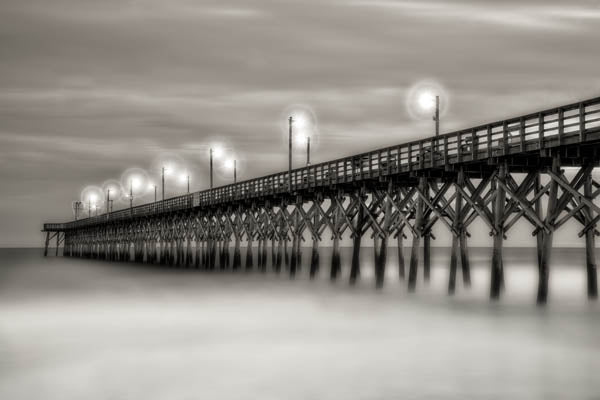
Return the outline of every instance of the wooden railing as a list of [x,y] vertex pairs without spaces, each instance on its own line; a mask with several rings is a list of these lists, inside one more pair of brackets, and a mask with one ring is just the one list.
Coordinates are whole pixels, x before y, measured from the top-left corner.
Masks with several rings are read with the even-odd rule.
[[132,218],[147,216],[199,207],[217,205],[233,201],[256,198],[295,191],[375,178],[391,175],[502,156],[587,141],[589,134],[600,132],[600,97],[592,99],[475,127],[385,148],[292,170],[290,176],[288,172],[282,172],[216,188],[188,194],[67,223],[57,224],[44,224],[44,230],[59,231]]

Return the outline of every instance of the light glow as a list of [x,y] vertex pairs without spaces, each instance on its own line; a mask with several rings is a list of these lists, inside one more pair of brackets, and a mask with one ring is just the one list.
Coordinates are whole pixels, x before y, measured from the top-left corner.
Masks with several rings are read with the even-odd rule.
[[417,120],[424,120],[431,121],[433,115],[436,107],[436,97],[439,97],[440,117],[443,117],[449,108],[450,101],[450,97],[448,93],[442,85],[436,81],[431,79],[419,81],[412,85],[408,91],[406,98],[406,107],[408,112],[411,117]]
[[428,92],[421,92],[423,93],[419,94],[418,101],[419,107],[420,107],[424,110],[432,110],[435,106],[435,97],[432,93]]
[[224,151],[222,147],[221,146],[217,146],[213,148],[213,157],[217,159],[222,157],[224,155]]
[[131,180],[131,188],[134,190],[138,189],[140,187],[141,183],[141,179],[138,177],[133,177]]
[[227,159],[224,163],[225,168],[230,169],[230,170],[234,168],[234,160],[232,159]]

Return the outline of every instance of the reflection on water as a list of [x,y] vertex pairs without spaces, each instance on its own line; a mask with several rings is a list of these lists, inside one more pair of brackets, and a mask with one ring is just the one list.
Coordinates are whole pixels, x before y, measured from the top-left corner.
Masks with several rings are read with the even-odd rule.
[[[332,285],[327,278],[329,249],[323,249],[320,279],[310,283],[306,266],[294,282],[283,273],[205,272],[76,259],[42,258],[39,250],[0,250],[0,399],[9,399],[345,399],[352,398],[411,399],[447,398],[456,399],[597,399],[600,392],[600,307],[586,301],[582,250],[556,250],[551,274],[550,303],[545,309],[535,307],[535,253],[530,249],[509,250],[505,259],[506,289],[501,303],[489,304],[489,249],[472,251],[473,288],[466,292],[459,283],[456,297],[446,297],[448,249],[437,249],[434,254],[431,284],[419,286],[416,295],[407,294],[404,282],[398,283],[395,253],[391,250],[384,291],[373,290],[372,249],[364,249],[361,282],[354,288],[347,284],[349,248],[343,254],[346,269],[341,280]],[[310,260],[307,248],[302,262]]]

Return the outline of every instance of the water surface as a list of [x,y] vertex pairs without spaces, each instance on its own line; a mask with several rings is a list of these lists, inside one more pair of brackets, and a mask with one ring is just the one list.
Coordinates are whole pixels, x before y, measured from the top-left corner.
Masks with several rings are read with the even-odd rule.
[[468,292],[458,281],[456,297],[446,296],[448,249],[435,249],[431,283],[424,286],[420,270],[418,293],[409,295],[397,276],[395,252],[391,250],[384,290],[373,290],[372,249],[364,249],[361,282],[354,288],[347,284],[350,249],[343,249],[344,274],[336,284],[327,281],[329,249],[324,249],[320,277],[311,283],[306,276],[310,250],[304,249],[304,269],[293,282],[283,273],[210,272],[57,257],[42,258],[39,250],[0,250],[0,399],[330,399],[598,399],[600,391],[600,307],[586,300],[583,249],[556,250],[550,280],[550,304],[545,308],[535,307],[535,252],[531,249],[511,249],[506,252],[506,290],[500,303],[489,303],[489,249],[472,250],[473,286]]

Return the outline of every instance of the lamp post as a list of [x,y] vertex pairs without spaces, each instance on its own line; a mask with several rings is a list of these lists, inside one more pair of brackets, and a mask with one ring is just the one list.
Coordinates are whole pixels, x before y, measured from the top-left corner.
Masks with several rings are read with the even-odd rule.
[[435,135],[436,137],[439,136],[439,95],[436,95],[435,100],[435,116],[434,114],[433,119],[435,122]]
[[210,156],[209,159],[210,179],[210,189],[214,188],[213,187],[213,150],[214,149],[210,148],[209,155]]
[[91,200],[92,199],[88,198],[88,218],[91,218]]
[[288,147],[289,151],[288,176],[288,189],[291,193],[291,181],[292,159],[292,129],[293,119],[291,115],[288,120],[289,124]]
[[307,136],[307,166],[310,166],[310,136]]
[[[163,165],[162,170],[162,199],[164,202],[165,194],[165,168]],[[156,193],[156,190],[155,191]]]
[[132,180],[130,180],[130,192],[129,196],[130,200],[130,208],[134,207],[133,206],[133,190],[132,185],[133,187]]
[[110,211],[109,212],[110,203],[110,189],[107,189],[107,198],[106,209],[107,215]]
[[234,180],[234,185],[237,181],[237,160],[232,161],[234,162],[233,172]]
[[190,176],[188,173],[187,178],[187,192],[189,195],[190,191]]

